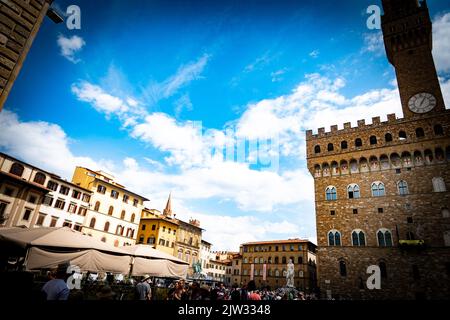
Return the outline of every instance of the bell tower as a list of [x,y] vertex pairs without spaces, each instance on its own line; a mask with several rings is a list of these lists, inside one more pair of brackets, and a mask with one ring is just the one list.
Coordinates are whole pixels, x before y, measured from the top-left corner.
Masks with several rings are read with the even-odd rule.
[[432,54],[432,25],[426,1],[410,0],[382,0],[384,14],[382,18],[382,28],[386,52],[389,61],[395,68],[401,100],[404,117],[407,118],[435,112],[445,111],[445,106]]

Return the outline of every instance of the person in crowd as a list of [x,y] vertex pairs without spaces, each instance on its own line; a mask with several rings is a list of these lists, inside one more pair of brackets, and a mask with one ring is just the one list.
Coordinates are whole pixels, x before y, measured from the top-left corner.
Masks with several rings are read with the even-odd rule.
[[252,280],[247,284],[248,294],[248,300],[261,300],[261,297],[259,293],[256,289],[256,284],[254,280]]
[[69,266],[68,262],[58,265],[58,266],[54,273],[51,273],[49,281],[45,283],[41,290],[46,300],[68,300],[70,292],[70,289],[68,288],[66,280],[68,275],[67,272]]
[[97,299],[100,300],[115,300],[116,295],[115,293],[109,285],[104,285],[101,289],[96,295]]
[[152,294],[151,288],[150,283],[151,285],[151,280],[149,276],[147,275],[136,285],[135,289],[136,295],[136,300],[151,300]]
[[237,283],[235,283],[232,288],[232,290],[230,296],[231,300],[234,301],[240,301],[241,299],[241,293],[238,287]]

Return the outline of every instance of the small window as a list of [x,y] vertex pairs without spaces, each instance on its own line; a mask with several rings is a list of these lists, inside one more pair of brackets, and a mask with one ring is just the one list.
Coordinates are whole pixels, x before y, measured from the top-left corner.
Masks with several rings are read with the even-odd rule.
[[359,186],[355,184],[352,184],[347,187],[348,197],[349,199],[360,198],[360,190]]
[[425,135],[423,128],[417,128],[416,131],[416,137],[419,138],[423,138]]
[[381,182],[374,182],[372,185],[371,189],[372,191],[372,196],[374,197],[378,197],[385,196],[385,188],[383,183]]
[[104,231],[107,232],[109,231],[110,223],[108,222],[106,222],[104,227]]
[[146,225],[144,223],[142,226],[142,230],[145,230],[146,229]]
[[47,188],[53,191],[56,191],[58,187],[58,183],[55,182],[50,180],[47,184]]
[[411,217],[407,217],[407,223],[412,224],[413,222],[413,218]]
[[355,146],[358,147],[362,147],[362,140],[359,138],[358,137],[355,141]]
[[38,219],[36,223],[37,226],[42,226],[44,222],[46,215],[42,213],[39,213],[39,215]]
[[43,173],[39,172],[35,174],[34,182],[40,184],[40,185],[44,185],[46,178],[46,177]]
[[105,187],[102,185],[98,185],[97,189],[97,193],[98,192],[102,194],[105,194],[106,192],[106,187]]
[[348,144],[347,141],[342,141],[341,144],[341,149],[345,150],[346,149],[348,148]]
[[382,208],[378,208],[378,213],[383,213],[384,211],[384,209]]
[[342,277],[346,277],[347,275],[347,270],[345,261],[339,261],[339,268],[340,274]]
[[406,140],[407,138],[406,132],[402,130],[402,131],[399,132],[399,140],[402,141]]
[[397,184],[399,195],[400,195],[404,196],[409,194],[407,182],[403,180],[402,180],[397,183]]
[[314,152],[317,154],[321,152],[321,149],[319,145],[316,145],[314,148]]
[[331,210],[330,213],[330,215],[335,215],[336,214],[335,210]]
[[356,230],[352,232],[352,242],[353,246],[365,246],[366,242],[365,239],[365,235],[363,231],[359,230]]
[[108,211],[108,215],[112,216],[114,211],[114,207],[112,206],[110,206]]
[[135,214],[133,213],[130,220],[133,224],[135,219]]
[[379,262],[380,274],[382,278],[387,278],[387,272],[386,263],[384,262]]
[[64,195],[68,195],[70,190],[71,189],[65,186],[61,185],[60,188],[59,193]]
[[332,230],[328,232],[328,242],[329,246],[340,246],[341,244],[341,236],[339,232],[340,231]]
[[382,229],[377,232],[378,245],[381,247],[392,247],[393,244],[392,239],[392,235],[390,231],[386,229]]
[[94,209],[94,211],[99,211],[100,207],[100,203],[98,200],[95,204]]
[[370,145],[376,145],[377,143],[377,137],[375,136],[371,136],[370,139]]
[[26,209],[22,219],[26,221],[28,221],[30,218],[32,211],[31,209]]
[[119,194],[120,193],[115,190],[111,190],[111,194],[110,196],[115,199],[118,199],[119,195]]
[[152,230],[153,232],[156,228],[156,225],[152,225]]
[[333,186],[329,186],[331,187],[327,187],[326,192],[326,200],[328,201],[337,200],[337,192],[335,187]]
[[434,126],[434,131],[435,135],[436,135],[440,136],[444,134],[444,131],[442,125],[438,124]]
[[334,145],[331,143],[329,143],[327,147],[327,149],[329,152],[334,151]]
[[96,219],[94,218],[92,218],[90,222],[90,228],[95,228]]
[[125,218],[126,212],[124,211],[126,210],[122,210],[121,214],[121,218],[119,219],[124,220]]
[[358,209],[353,209],[353,214],[358,214]]
[[134,199],[133,202],[133,206],[137,207],[138,203],[139,205],[139,200],[138,199]]
[[25,167],[18,163],[14,163],[11,167],[10,172],[12,174],[21,177],[23,173]]
[[446,192],[446,187],[444,179],[441,177],[436,177],[432,179],[433,189],[434,192]]
[[392,142],[393,140],[392,134],[388,133],[386,134],[385,135],[385,142]]

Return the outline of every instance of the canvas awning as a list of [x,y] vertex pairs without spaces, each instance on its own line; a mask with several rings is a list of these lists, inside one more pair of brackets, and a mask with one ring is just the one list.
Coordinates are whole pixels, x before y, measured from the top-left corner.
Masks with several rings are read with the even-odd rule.
[[27,270],[48,269],[56,267],[60,264],[68,262],[70,265],[79,267],[81,272],[106,272],[128,274],[130,266],[130,256],[123,255],[121,256],[109,254],[90,249],[73,252],[57,252],[45,250],[36,247],[32,247],[29,252],[26,266]]
[[188,264],[188,263],[169,254],[155,249],[148,245],[139,244],[137,245],[128,246],[121,248],[129,254],[135,257],[140,257],[152,259],[163,259],[171,261],[177,264],[189,265]]
[[142,276],[146,275],[158,277],[179,278],[185,279],[187,275],[188,267],[190,267],[186,264],[178,264],[174,262],[166,260],[158,259],[150,259],[138,257],[133,260],[134,262],[132,271],[132,275],[137,276]]
[[46,227],[29,229],[27,228],[14,227],[12,228],[0,228],[0,240],[4,245],[8,244],[24,248],[31,247],[46,247],[72,249],[91,249],[123,255],[129,255],[128,253],[120,248],[109,245],[95,238],[82,234],[81,232],[75,231],[67,227],[58,228],[52,227]]

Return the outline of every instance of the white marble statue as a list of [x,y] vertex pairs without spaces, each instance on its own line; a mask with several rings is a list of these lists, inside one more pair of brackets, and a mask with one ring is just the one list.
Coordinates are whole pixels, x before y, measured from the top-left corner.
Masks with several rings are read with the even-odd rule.
[[291,258],[289,261],[287,265],[286,282],[286,287],[290,288],[294,288],[294,277],[295,273],[294,268],[294,264]]

